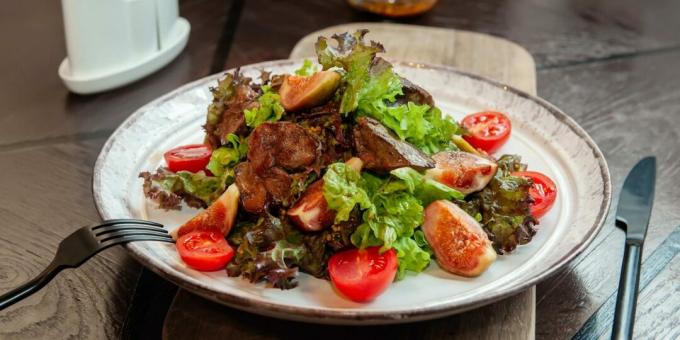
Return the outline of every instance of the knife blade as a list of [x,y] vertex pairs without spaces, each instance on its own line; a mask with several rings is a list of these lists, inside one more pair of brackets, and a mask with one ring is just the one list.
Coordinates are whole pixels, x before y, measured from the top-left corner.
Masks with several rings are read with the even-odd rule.
[[616,214],[616,225],[626,231],[626,238],[627,242],[640,244],[644,241],[647,231],[652,208],[654,195],[656,174],[656,158],[652,156],[640,160],[629,173],[624,182],[621,193]]
[[623,257],[621,274],[617,296],[612,333],[612,339],[632,339],[634,326],[637,299],[641,266],[643,244],[647,231],[652,209],[656,174],[656,157],[646,157],[637,163],[627,176],[620,194],[616,217],[616,225],[626,231],[626,240]]

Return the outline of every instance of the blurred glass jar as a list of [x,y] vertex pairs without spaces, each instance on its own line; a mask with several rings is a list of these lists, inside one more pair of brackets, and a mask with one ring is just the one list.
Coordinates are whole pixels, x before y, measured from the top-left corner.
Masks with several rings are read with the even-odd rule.
[[349,5],[355,8],[376,14],[388,17],[402,17],[418,15],[427,12],[436,4],[438,0],[347,0]]

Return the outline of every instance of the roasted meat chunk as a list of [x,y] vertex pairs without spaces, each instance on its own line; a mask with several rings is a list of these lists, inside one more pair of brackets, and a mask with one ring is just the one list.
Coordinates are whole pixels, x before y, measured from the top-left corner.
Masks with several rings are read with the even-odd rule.
[[234,167],[235,175],[235,182],[240,192],[241,204],[245,210],[251,213],[261,213],[265,211],[268,201],[268,193],[263,180],[255,174],[251,167],[249,162],[243,162]]
[[288,206],[295,197],[298,192],[294,190],[293,185],[295,181],[304,181],[309,173],[296,173],[291,175],[279,168],[272,168],[267,171],[261,176],[255,172],[250,162],[243,162],[235,167],[235,181],[241,193],[241,202],[245,210],[251,213],[263,213],[271,202],[284,206]]
[[293,177],[283,170],[279,168],[270,168],[264,175],[259,177],[263,180],[266,189],[272,199],[278,203],[284,203],[286,206],[291,196],[291,187],[293,183]]
[[316,138],[301,126],[297,124],[289,122],[264,123],[255,128],[251,134],[248,143],[249,149],[247,157],[256,173],[261,176],[265,176],[268,171],[274,167],[279,167],[285,170],[291,171],[302,170],[306,167],[313,165],[316,161],[319,155],[320,145]]
[[368,117],[361,117],[357,119],[353,132],[354,144],[358,155],[364,163],[364,168],[380,173],[385,173],[397,168],[406,167],[411,167],[420,171],[434,167],[434,161],[428,156],[407,142],[400,140],[388,131],[389,130],[376,120]]
[[296,113],[295,118],[295,122],[302,126],[315,136],[320,142],[321,150],[318,165],[324,167],[332,163],[341,162],[349,156],[352,148],[350,134],[352,131],[343,124],[342,114],[339,111],[338,103],[330,102],[324,105],[315,107],[307,111]]
[[419,105],[427,104],[431,107],[434,107],[434,102],[433,98],[430,93],[421,87],[413,83],[406,78],[400,77],[402,84],[402,88],[403,94],[397,97],[397,103],[404,104],[408,102],[412,102]]

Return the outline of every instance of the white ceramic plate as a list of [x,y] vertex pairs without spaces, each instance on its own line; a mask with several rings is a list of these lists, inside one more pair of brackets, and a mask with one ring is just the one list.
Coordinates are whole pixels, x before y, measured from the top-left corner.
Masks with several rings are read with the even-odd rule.
[[[584,249],[600,229],[610,205],[610,180],[607,165],[600,151],[585,131],[560,110],[543,100],[490,80],[460,72],[448,67],[395,62],[396,71],[429,91],[442,111],[459,119],[465,114],[488,109],[508,113],[513,125],[511,140],[497,153],[513,153],[521,155],[531,169],[541,171],[555,180],[559,193],[554,207],[541,221],[538,233],[529,245],[521,246],[510,255],[500,256],[487,272],[477,278],[464,278],[444,272],[433,262],[425,272],[395,283],[373,302],[365,304],[354,303],[336,295],[329,282],[301,274],[299,288],[284,291],[251,284],[242,278],[229,278],[225,272],[203,273],[188,268],[178,257],[172,244],[148,242],[138,242],[127,245],[131,253],[150,269],[188,290],[221,303],[256,313],[288,319],[326,323],[349,324],[370,324],[393,323],[427,319],[460,312],[504,298],[535,284],[560,268]],[[214,75],[186,85],[140,108],[118,128],[105,145],[96,163],[93,182],[93,189],[96,205],[103,219],[120,218],[139,218],[159,221],[172,230],[195,214],[196,210],[184,207],[181,212],[167,212],[155,209],[143,196],[138,172],[156,169],[162,162],[162,153],[171,147],[202,141],[206,107],[212,101],[209,89],[221,75]],[[285,60],[263,63],[242,67],[242,71],[256,79],[260,69],[286,74],[299,66],[300,61]]]

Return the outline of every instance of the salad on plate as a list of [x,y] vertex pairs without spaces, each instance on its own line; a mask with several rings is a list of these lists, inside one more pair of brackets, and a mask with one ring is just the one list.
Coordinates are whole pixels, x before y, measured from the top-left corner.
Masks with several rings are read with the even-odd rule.
[[392,283],[422,272],[434,261],[447,272],[466,277],[480,276],[500,256],[509,256],[516,247],[532,241],[539,220],[553,205],[558,191],[553,181],[539,172],[529,171],[518,155],[499,155],[495,152],[512,136],[512,122],[504,113],[495,111],[473,112],[458,122],[438,109],[430,93],[396,73],[391,64],[377,54],[385,51],[380,43],[364,41],[367,29],[320,39],[315,44],[318,64],[307,59],[293,74],[272,74],[263,69],[259,79],[250,79],[237,70],[226,74],[211,90],[213,98],[207,109],[204,144],[178,146],[164,153],[165,166],[142,174],[144,195],[161,209],[202,209],[191,219],[173,231],[178,254],[188,267],[202,271],[220,271],[281,289],[295,288],[299,271],[328,280],[342,296],[358,302],[372,301]]

